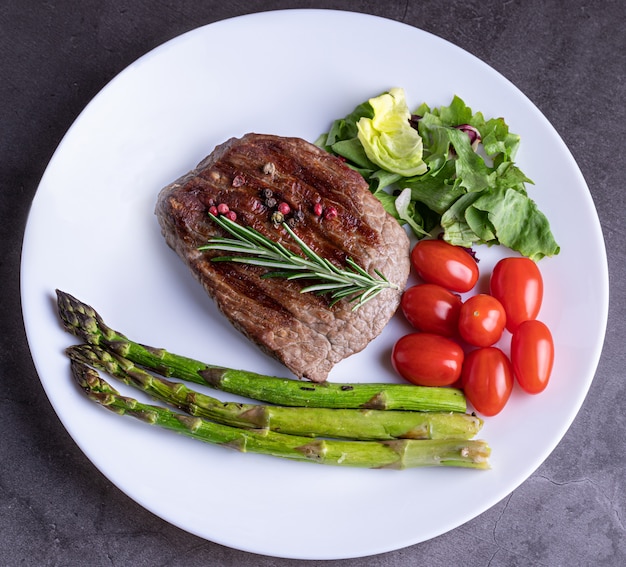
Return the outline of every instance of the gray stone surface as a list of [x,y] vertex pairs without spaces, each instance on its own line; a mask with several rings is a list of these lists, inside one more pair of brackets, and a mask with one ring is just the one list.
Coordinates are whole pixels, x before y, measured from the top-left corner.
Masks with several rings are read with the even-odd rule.
[[163,42],[197,26],[233,16],[267,9],[305,7],[346,9],[388,17],[419,27],[449,40],[483,59],[523,90],[555,126],[576,158],[588,183],[600,217],[608,252],[611,287],[609,322],[603,353],[592,388],[575,422],[551,456],[522,486],[485,513],[447,534],[418,545],[377,556],[332,562],[345,567],[404,566],[626,565],[626,394],[624,337],[626,333],[626,162],[623,151],[626,119],[626,6],[622,0],[595,1],[575,0],[378,2],[363,0],[312,1],[188,2],[161,0],[157,2],[126,2],[110,0],[27,2],[7,0],[0,3],[0,279],[3,289],[0,311],[0,566],[129,566],[196,566],[205,565],[282,567],[302,562],[257,556],[226,548],[180,531],[144,510],[108,482],[76,447],[49,405],[30,358],[21,318],[19,294],[20,247],[29,206],[41,176],[58,142],[82,109],[110,79],[138,57]]

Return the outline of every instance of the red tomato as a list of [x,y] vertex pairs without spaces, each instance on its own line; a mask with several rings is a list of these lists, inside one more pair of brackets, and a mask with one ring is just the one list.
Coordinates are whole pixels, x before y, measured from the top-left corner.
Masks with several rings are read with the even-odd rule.
[[424,386],[446,386],[454,383],[460,377],[464,356],[462,348],[455,342],[445,337],[430,333],[413,333],[400,338],[393,347],[392,356],[392,363],[394,368],[403,378],[417,385]]
[[458,328],[461,337],[471,345],[482,347],[491,346],[500,339],[505,328],[506,318],[504,307],[496,298],[487,294],[478,294],[467,299],[461,307],[459,315]]
[[528,320],[519,324],[512,337],[511,344],[511,360],[515,376],[522,389],[531,394],[541,393],[547,386],[552,370],[554,359],[554,344],[550,330],[544,323],[538,320]]
[[536,319],[540,309],[543,297],[543,280],[537,264],[528,258],[519,257],[501,259],[495,266],[490,279],[490,293],[500,301],[504,307],[507,317],[507,329],[513,332],[522,321]]
[[433,284],[421,284],[410,287],[403,293],[401,301],[401,308],[408,322],[421,331],[428,332],[450,337],[456,334],[459,315],[462,303],[460,296],[440,286]]
[[465,249],[450,244],[442,240],[431,239],[418,241],[411,253],[411,262],[418,275],[427,283],[437,284],[449,290],[460,292],[466,292],[472,289],[478,280],[479,272],[477,263],[474,259]]
[[477,412],[486,416],[492,416],[498,414],[505,406],[511,394],[514,381],[511,364],[504,352],[495,347],[486,347],[471,351],[465,358],[461,379],[462,387],[467,398]]

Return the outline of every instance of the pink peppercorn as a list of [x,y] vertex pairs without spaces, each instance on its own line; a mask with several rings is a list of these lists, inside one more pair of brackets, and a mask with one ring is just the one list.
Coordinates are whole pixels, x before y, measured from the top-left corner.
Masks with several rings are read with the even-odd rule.
[[336,208],[333,206],[328,206],[324,212],[324,218],[327,219],[331,219],[337,217],[338,213]]
[[288,203],[284,202],[281,202],[278,206],[278,211],[282,214],[286,216],[287,215],[291,212],[291,209]]
[[235,212],[236,211],[229,210],[224,216],[230,220],[234,222],[236,220],[237,216]]
[[323,208],[320,202],[315,203],[313,210],[315,216],[321,216],[323,211]]
[[236,175],[233,180],[232,182],[232,186],[235,187],[240,187],[244,185],[245,185],[246,181],[245,177],[242,175]]
[[217,209],[218,213],[224,215],[229,212],[230,209],[229,209],[228,205],[224,203],[221,203],[217,205]]
[[218,210],[216,206],[211,206],[209,209],[209,213],[214,216],[217,216],[218,214]]

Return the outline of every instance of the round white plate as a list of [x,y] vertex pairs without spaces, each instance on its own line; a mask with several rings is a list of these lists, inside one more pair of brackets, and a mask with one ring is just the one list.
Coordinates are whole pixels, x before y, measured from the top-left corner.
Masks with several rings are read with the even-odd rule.
[[[571,154],[549,122],[520,91],[486,64],[442,39],[398,22],[340,11],[294,10],[254,14],[212,24],[175,38],[139,59],[107,85],[76,120],[51,160],[34,199],[25,234],[22,265],[23,312],[30,347],[41,381],[59,418],[88,458],[122,491],[161,518],[203,538],[251,552],[300,559],[335,559],[377,554],[427,540],[465,523],[498,502],[531,475],[561,440],[583,402],[596,369],[604,337],[608,307],[608,274],[602,234],[590,193]],[[159,189],[196,164],[220,142],[250,131],[302,137],[311,141],[364,100],[394,86],[404,87],[411,106],[448,104],[455,93],[488,117],[503,116],[523,141],[516,162],[535,183],[528,191],[548,217],[563,252],[557,257],[540,261],[546,288],[541,317],[553,330],[557,354],[552,381],[544,394],[532,397],[516,390],[505,412],[488,420],[481,435],[492,444],[492,471],[428,469],[400,471],[340,469],[233,452],[199,443],[108,412],[88,401],[72,382],[64,349],[76,340],[62,330],[55,311],[54,289],[63,289],[95,307],[110,325],[138,341],[217,364],[288,377],[287,371],[254,348],[225,321],[161,236],[153,210]],[[397,381],[388,361],[392,343],[409,329],[398,316],[366,350],[338,365],[331,374],[332,381]],[[481,249],[482,287],[495,260],[507,250]]]

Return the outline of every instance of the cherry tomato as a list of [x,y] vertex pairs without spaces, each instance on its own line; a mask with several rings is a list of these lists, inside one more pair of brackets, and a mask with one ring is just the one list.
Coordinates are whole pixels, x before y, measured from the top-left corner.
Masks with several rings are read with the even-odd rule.
[[449,337],[456,334],[459,315],[462,303],[460,296],[440,286],[433,284],[419,284],[409,288],[403,293],[401,301],[401,308],[408,322],[421,331],[438,334]]
[[552,370],[554,359],[554,342],[549,328],[542,322],[538,320],[528,320],[519,324],[511,339],[511,360],[515,376],[522,389],[531,394],[541,393],[547,386]]
[[499,413],[505,406],[511,394],[514,381],[511,363],[505,353],[496,347],[484,347],[469,352],[465,358],[461,379],[462,387],[467,398],[477,412],[486,416],[493,416]]
[[447,386],[457,381],[460,376],[464,358],[463,349],[455,342],[445,337],[430,333],[413,333],[401,337],[394,346],[392,352],[392,364],[395,369],[403,378],[417,385],[424,386]]
[[536,263],[528,258],[519,257],[501,259],[495,266],[490,279],[490,293],[500,301],[504,307],[507,317],[507,329],[513,332],[522,321],[536,319],[540,309],[543,297],[543,280],[539,269]]
[[458,328],[460,336],[471,345],[482,347],[491,346],[500,339],[505,328],[506,318],[505,310],[500,301],[488,294],[478,294],[467,299],[461,307],[459,315]]
[[464,249],[441,240],[430,239],[418,241],[411,253],[411,262],[418,275],[427,283],[437,284],[449,290],[463,293],[471,290],[477,282],[479,274],[478,265],[472,256]]

